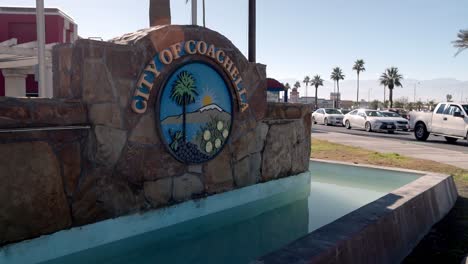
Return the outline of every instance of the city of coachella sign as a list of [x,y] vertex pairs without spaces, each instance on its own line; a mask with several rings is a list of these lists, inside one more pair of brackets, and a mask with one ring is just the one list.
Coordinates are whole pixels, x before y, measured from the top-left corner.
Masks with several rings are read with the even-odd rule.
[[134,112],[140,114],[145,113],[150,95],[155,80],[161,75],[161,71],[164,66],[169,65],[180,58],[185,56],[196,55],[202,55],[212,60],[224,69],[235,88],[240,109],[243,113],[249,106],[247,100],[246,89],[243,85],[243,80],[237,67],[229,56],[223,50],[216,47],[212,44],[207,44],[205,41],[189,40],[188,41],[176,43],[156,54],[146,66],[141,74],[131,103],[131,107]]

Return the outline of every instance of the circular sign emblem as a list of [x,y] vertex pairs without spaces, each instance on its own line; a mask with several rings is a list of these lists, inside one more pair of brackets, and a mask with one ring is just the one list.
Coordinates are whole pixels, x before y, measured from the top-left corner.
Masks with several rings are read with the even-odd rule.
[[222,77],[216,70],[204,63],[194,62],[185,65],[176,70],[169,78],[162,91],[159,107],[159,116],[162,135],[164,142],[174,157],[185,163],[203,163],[215,157],[222,149],[229,138],[232,121],[232,101],[229,89]]

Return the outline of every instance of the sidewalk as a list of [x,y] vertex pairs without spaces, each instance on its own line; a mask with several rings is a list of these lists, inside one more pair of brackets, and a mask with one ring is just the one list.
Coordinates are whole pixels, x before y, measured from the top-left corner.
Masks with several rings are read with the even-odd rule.
[[456,151],[430,147],[402,141],[387,139],[362,136],[343,134],[344,133],[324,132],[322,133],[312,133],[312,145],[313,143],[313,139],[317,139],[326,140],[335,143],[359,147],[377,152],[390,153],[397,153],[406,156],[421,159],[430,160],[455,166],[465,169],[468,169],[468,154],[463,153]]

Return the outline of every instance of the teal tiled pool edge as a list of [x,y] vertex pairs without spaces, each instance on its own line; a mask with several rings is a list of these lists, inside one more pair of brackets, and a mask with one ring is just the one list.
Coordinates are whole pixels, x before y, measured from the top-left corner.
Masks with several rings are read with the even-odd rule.
[[[0,249],[0,263],[18,264],[37,263],[47,261],[113,242],[160,229],[186,221],[256,201],[287,192],[300,186],[306,187],[310,185],[310,171],[293,176],[258,184],[195,200],[191,200],[165,208],[102,221],[96,223],[57,232],[53,234],[5,246]],[[299,192],[283,201],[286,203],[306,197],[309,193]]]

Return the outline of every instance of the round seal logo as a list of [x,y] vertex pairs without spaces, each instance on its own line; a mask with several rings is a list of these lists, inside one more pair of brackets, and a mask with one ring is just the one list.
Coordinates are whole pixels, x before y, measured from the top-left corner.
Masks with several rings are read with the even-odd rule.
[[184,163],[203,163],[215,157],[222,149],[229,138],[232,121],[232,98],[227,85],[220,74],[209,65],[197,62],[193,62],[185,65],[176,70],[169,78],[162,91],[159,107],[159,114],[162,137],[173,156]]

